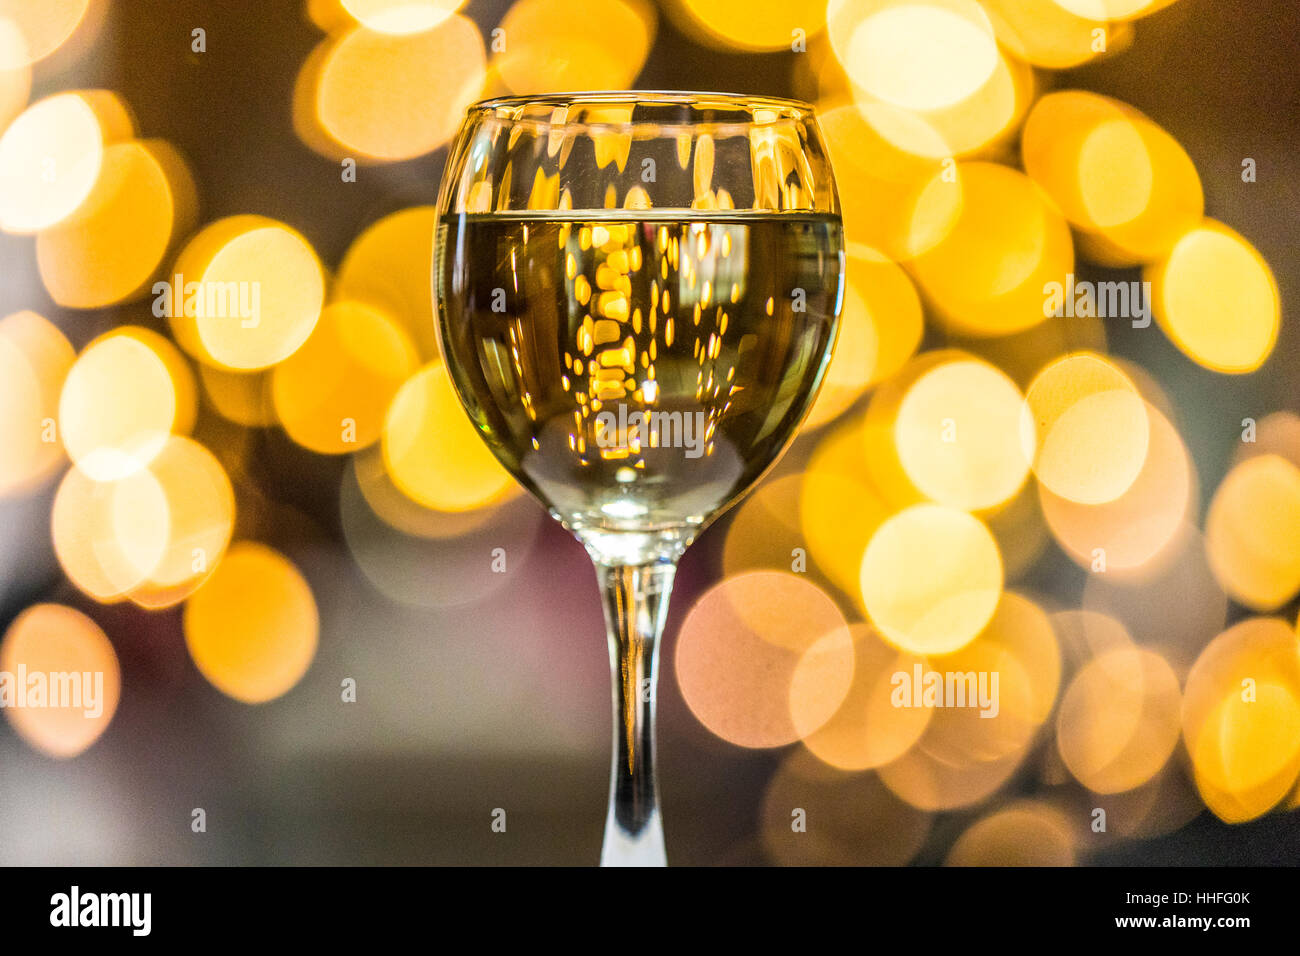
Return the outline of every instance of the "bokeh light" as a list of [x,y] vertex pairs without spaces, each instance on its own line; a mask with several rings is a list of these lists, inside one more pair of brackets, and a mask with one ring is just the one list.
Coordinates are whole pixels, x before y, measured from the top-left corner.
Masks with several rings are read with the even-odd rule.
[[1060,754],[1073,776],[1089,789],[1099,793],[1114,793],[1134,789],[1152,779],[1171,757],[1180,735],[1180,694],[1178,676],[1161,656],[1149,650],[1115,649],[1092,659],[1077,673],[1066,690],[1057,715],[1057,741]]
[[799,498],[799,521],[809,554],[816,564],[841,591],[861,600],[860,574],[863,554],[877,529],[890,516],[892,509],[867,480],[860,462],[864,455],[860,422],[850,421],[834,430],[819,444],[803,475]]
[[306,61],[295,86],[294,127],[310,146],[336,159],[350,158],[358,162],[394,162],[424,155],[446,142],[456,130],[466,106],[477,98],[483,87],[486,63],[482,37],[473,22],[458,14],[451,14],[430,29],[401,35],[381,32],[359,25],[325,39]]
[[488,450],[462,410],[445,367],[439,362],[433,362],[416,372],[399,388],[388,409],[382,432],[383,457],[390,479],[409,497],[428,508],[451,512],[469,511],[503,499],[517,489],[514,479]]
[[1124,21],[1151,14],[1172,4],[1176,0],[1053,0],[1061,7],[1079,16],[1116,21]]
[[854,91],[865,120],[888,142],[912,154],[948,162],[955,156],[963,157],[994,152],[1018,126],[1033,100],[1036,85],[1033,71],[1025,62],[999,54],[994,69],[987,79],[968,95],[950,105],[922,110],[914,110],[874,97],[860,89]]
[[1185,683],[1182,717],[1183,740],[1192,759],[1197,787],[1208,807],[1223,820],[1232,823],[1254,819],[1278,804],[1291,790],[1300,771],[1300,644],[1292,627],[1280,618],[1250,618],[1233,626],[1214,639],[1200,654]]
[[244,703],[263,703],[284,695],[300,681],[316,654],[320,619],[312,589],[297,567],[281,553],[261,544],[243,541],[233,544],[210,578],[184,605],[183,623],[186,643],[197,669],[221,692]]
[[431,206],[420,206],[402,210],[384,217],[368,227],[355,239],[342,260],[332,290],[332,297],[364,303],[382,311],[398,321],[416,345],[423,363],[439,357],[432,291],[433,248],[437,225],[436,209]]
[[61,568],[72,583],[91,598],[104,603],[118,601],[147,580],[163,559],[170,538],[170,514],[165,490],[151,470],[142,469],[117,478],[98,482],[75,465],[64,475],[52,505],[51,528],[54,549]]
[[346,12],[366,27],[377,32],[399,35],[404,35],[423,32],[436,26],[464,5],[464,0],[337,0]]
[[1233,465],[1237,464],[1247,458],[1262,455],[1278,455],[1300,468],[1300,415],[1289,411],[1272,412],[1254,423],[1253,441],[1242,441],[1234,450]]
[[953,653],[930,657],[928,666],[945,678],[945,695],[948,675],[959,675],[960,682],[955,688],[965,700],[941,699],[925,731],[925,750],[930,757],[957,766],[969,761],[985,763],[1024,753],[1053,710],[1062,671],[1061,654],[1050,618],[1034,601],[1019,592],[1005,591],[990,622],[975,639]]
[[766,52],[791,49],[799,41],[805,41],[824,27],[827,13],[824,0],[699,0],[674,0],[668,5],[678,25],[688,31],[694,39],[719,48]]
[[1101,265],[1123,267],[1151,261],[1167,254],[1180,235],[1198,223],[1205,207],[1199,175],[1184,149],[1167,133],[1127,104],[1089,92],[1070,90],[1050,93],[1039,100],[1025,121],[1021,150],[1026,172],[1045,189],[1072,224],[1082,231],[1082,250]]
[[[22,739],[35,750],[54,758],[71,758],[83,753],[105,732],[115,713],[120,695],[120,671],[117,656],[106,634],[89,618],[73,608],[56,604],[39,604],[26,609],[13,620],[0,641],[0,671],[9,678],[3,715]],[[25,686],[20,690],[15,682],[25,678]]]
[[994,31],[986,13],[975,0],[929,0],[923,3],[906,0],[870,0],[863,2],[832,0],[827,9],[828,29],[838,57],[855,84],[878,99],[906,109],[919,110],[941,108],[963,100],[981,87],[998,66],[998,51]]
[[30,106],[10,124],[0,137],[0,231],[29,235],[55,225],[73,214],[88,199],[101,173],[106,147],[133,135],[134,123],[121,99],[106,90],[57,93]]
[[1028,750],[1017,751],[993,760],[964,759],[957,762],[936,755],[931,749],[927,740],[928,732],[905,755],[879,769],[880,779],[898,797],[914,807],[931,812],[955,810],[979,804],[997,792],[1016,773]]
[[123,326],[92,341],[77,358],[65,379],[59,402],[59,416],[65,448],[73,462],[92,479],[109,480],[126,476],[146,466],[162,448],[170,433],[186,433],[192,428],[196,413],[197,394],[193,374],[176,348],[164,337],[143,327]]
[[975,637],[991,619],[999,601],[1003,580],[1002,563],[994,540],[985,525],[965,512],[937,505],[916,505],[884,521],[872,537],[861,564],[861,585],[863,600],[869,616],[884,638],[901,649],[924,655],[956,651]]
[[4,129],[25,107],[31,92],[32,79],[30,66],[27,62],[27,45],[21,30],[12,20],[0,15],[0,130]]
[[1089,573],[1084,589],[1082,605],[1085,610],[1098,612],[1123,623],[1132,633],[1140,636],[1142,645],[1160,653],[1183,678],[1201,649],[1223,629],[1227,620],[1229,603],[1227,596],[1212,573],[1202,537],[1194,528],[1184,527],[1177,532],[1174,545],[1167,551],[1158,555],[1150,567],[1137,569],[1136,573],[1111,572]]
[[[811,734],[833,716],[849,692],[854,668],[854,643],[847,624],[832,600],[812,583],[797,575],[776,571],[756,571],[726,579],[697,600],[683,623],[676,646],[675,672],[682,694],[695,717],[714,734],[738,746],[757,748],[779,747]],[[797,619],[787,612],[794,606],[801,608]]]
[[954,228],[963,205],[962,167],[946,165],[936,154],[945,154],[946,146],[937,132],[932,131],[931,148],[919,155],[891,143],[868,123],[861,109],[855,103],[829,102],[820,105],[819,120],[836,172],[836,182],[847,241],[875,248],[896,261],[906,261],[935,246]]
[[[1044,288],[1049,281],[1061,282],[1073,269],[1073,249],[1069,229],[1061,215],[1033,181],[1018,171],[991,162],[958,163],[962,205],[949,234],[912,262],[913,272],[922,288],[954,331],[972,336],[1001,335],[1022,331],[1046,320]],[[951,185],[940,180],[933,188],[951,190]]]
[[344,488],[354,484],[371,513],[392,529],[414,537],[435,540],[454,540],[468,536],[488,523],[502,517],[502,510],[491,504],[474,510],[461,512],[443,512],[422,506],[404,493],[393,483],[386,470],[381,449],[373,447],[357,454],[350,460],[351,482],[345,477]]
[[925,659],[888,646],[867,624],[855,623],[849,626],[853,639],[853,667],[852,682],[843,701],[829,721],[802,740],[807,749],[825,764],[847,771],[857,771],[879,767],[901,756],[921,737],[934,711],[931,707],[896,707],[892,699],[894,674],[912,675],[914,666],[925,665]]
[[1257,370],[1271,354],[1276,341],[1281,317],[1279,291],[1269,266],[1251,244],[1228,227],[1209,219],[1183,234],[1173,244],[1168,256],[1150,266],[1143,277],[1151,283],[1153,312],[1159,324],[1175,345],[1194,361],[1217,372],[1240,374]]
[[1056,0],[983,0],[982,5],[989,17],[999,41],[1018,57],[1040,67],[1054,69],[1067,69],[1084,63],[1098,55],[1097,30],[1101,33],[1103,49],[1112,49],[1112,31],[1104,16],[1097,17],[1094,13],[1081,14],[1073,12]]
[[1230,471],[1214,495],[1206,517],[1206,548],[1215,576],[1233,599],[1257,611],[1275,610],[1300,591],[1300,519],[1300,467],[1277,455],[1263,455],[1246,459]]
[[351,458],[351,467],[344,472],[339,497],[340,522],[348,551],[364,578],[389,601],[411,608],[450,608],[476,604],[505,589],[513,579],[510,574],[493,572],[492,557],[498,548],[506,557],[510,571],[525,567],[536,545],[546,514],[531,497],[520,495],[468,511],[446,512],[431,509],[412,500],[394,485],[386,472],[379,448],[374,447]]
[[69,341],[54,324],[39,314],[25,310],[0,319],[0,446],[5,452],[0,458],[0,498],[23,493],[46,481],[65,459],[57,420],[59,400],[65,379],[75,360],[75,354]]
[[1082,352],[1065,356],[1042,369],[1026,391],[1023,437],[1025,451],[1034,450],[1033,470],[1040,483],[1055,495],[1080,504],[1102,504],[1119,498],[1133,485],[1146,462],[1151,432],[1145,404],[1133,382],[1113,363],[1098,354]]
[[1148,574],[1155,570],[1152,564],[1171,549],[1191,518],[1197,491],[1190,455],[1177,432],[1165,416],[1151,404],[1144,405],[1149,431],[1146,455],[1139,472],[1127,489],[1114,499],[1098,504],[1085,504],[1055,494],[1044,482],[1038,488],[1042,513],[1056,541],[1083,569],[1113,574]]
[[515,0],[503,19],[500,28],[504,33],[504,50],[493,57],[492,72],[510,92],[518,94],[550,92],[556,90],[622,89],[630,85],[640,72],[655,36],[656,18],[654,7],[644,0]]
[[1075,859],[1074,843],[1067,818],[1058,810],[1037,801],[1019,801],[985,816],[973,824],[960,835],[948,853],[946,864],[950,866],[975,867],[1002,866],[1027,867],[1057,867],[1074,865]]
[[271,372],[271,393],[277,417],[293,440],[322,454],[341,454],[361,450],[379,439],[390,401],[418,365],[416,350],[400,326],[382,312],[357,302],[341,301],[325,307],[313,333],[302,347]]
[[1098,657],[1116,651],[1132,651],[1136,645],[1124,623],[1107,613],[1090,609],[1069,609],[1051,614],[1051,622],[1063,653],[1063,658],[1071,672],[1076,672]]
[[256,371],[282,362],[305,342],[318,321],[325,294],[325,277],[322,265],[308,241],[293,228],[262,216],[238,215],[211,223],[189,241],[177,260],[169,287],[170,308],[165,310],[178,343],[197,359],[229,370]]
[[[1077,849],[1087,852],[1088,856],[1122,846],[1128,841],[1160,838],[1191,823],[1205,808],[1179,755],[1170,760],[1162,771],[1141,787],[1115,794],[1098,794],[1073,781],[1056,753],[1049,751],[1049,760],[1044,769],[1043,780],[1052,787],[1044,802],[1064,813]],[[1104,831],[1099,827],[1097,809],[1106,813]]]
[[59,305],[76,308],[98,308],[137,298],[148,291],[148,285],[177,236],[190,232],[197,212],[196,189],[184,161],[166,143],[133,141],[111,145],[104,150],[101,171],[91,194],[73,217],[39,235],[36,244],[38,266],[44,286]]
[[218,413],[233,423],[250,428],[270,426],[276,422],[276,415],[270,393],[271,372],[267,371],[255,372],[239,372],[227,370],[199,362],[198,372],[205,396]]
[[195,591],[217,567],[230,541],[235,522],[235,496],[229,477],[214,455],[197,441],[173,435],[148,468],[162,491],[165,515],[166,542],[159,559],[142,582],[128,593],[130,600],[144,607],[154,609],[175,605]]
[[959,360],[936,365],[911,384],[900,403],[894,425],[894,437],[901,465],[914,485],[932,501],[964,510],[982,510],[1004,503],[1017,493],[1029,473],[1029,462],[1021,448],[1020,421],[1023,397],[1016,386],[1001,370],[979,360]]
[[16,50],[7,51],[0,67],[7,69],[43,60],[60,48],[86,19],[92,0],[42,0],[39,4],[27,0],[0,0],[0,19],[12,25],[22,37],[21,54]]
[[[787,757],[768,784],[760,812],[761,841],[766,852],[777,864],[791,866],[899,866],[907,864],[921,849],[931,830],[932,816],[909,805],[890,792],[874,774],[850,774],[822,765],[803,751],[795,750]],[[794,824],[802,819],[805,824],[798,830]]]
[[[908,474],[902,463],[896,426],[902,404],[913,385],[933,370],[945,364],[963,362],[973,357],[957,348],[922,352],[906,363],[900,371],[875,389],[865,412],[855,428],[859,443],[857,448],[845,445],[840,470],[851,475],[864,477],[875,489],[877,494],[893,508],[898,509],[927,500],[926,496]],[[945,437],[954,435],[952,423],[937,422]],[[836,447],[828,443],[825,454]]]
[[[994,337],[948,336],[947,342],[952,348],[962,350],[988,361],[1003,371],[1024,391],[1028,388],[1038,373],[1054,361],[1075,352],[1107,353],[1109,340],[1103,320],[1096,317],[1076,316],[1068,321],[1045,321],[1020,332]],[[1111,360],[1124,369],[1121,360],[1110,356]]]
[[806,570],[808,545],[801,530],[799,519],[800,495],[804,479],[802,474],[796,473],[767,478],[731,512],[722,557],[723,573],[728,576],[753,569],[799,569],[801,556]]

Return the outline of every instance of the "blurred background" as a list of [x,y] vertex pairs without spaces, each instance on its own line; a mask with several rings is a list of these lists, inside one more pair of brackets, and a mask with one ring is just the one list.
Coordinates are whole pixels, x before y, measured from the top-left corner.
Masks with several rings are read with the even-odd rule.
[[[495,94],[626,87],[761,93],[814,101],[835,164],[849,248],[842,331],[823,391],[791,450],[754,493],[707,531],[682,561],[661,661],[659,757],[669,857],[674,864],[1283,864],[1300,853],[1300,678],[1295,597],[1300,588],[1300,339],[1282,315],[1296,293],[1300,8],[1287,0],[1241,5],[1222,0],[664,0],[273,0],[0,0],[0,672],[102,673],[101,712],[0,702],[0,862],[8,864],[592,864],[599,858],[610,747],[608,663],[594,574],[585,552],[490,460],[453,398],[436,350],[429,285],[435,201],[447,146],[468,103]],[[999,712],[890,704],[894,673],[997,673]],[[186,283],[230,293],[196,309]]]

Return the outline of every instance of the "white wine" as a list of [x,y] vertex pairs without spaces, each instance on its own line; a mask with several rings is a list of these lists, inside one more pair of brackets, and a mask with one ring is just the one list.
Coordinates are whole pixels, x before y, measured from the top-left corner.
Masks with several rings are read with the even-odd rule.
[[815,395],[833,344],[842,291],[842,230],[837,215],[695,211],[590,211],[445,215],[439,226],[437,275],[442,345],[455,383],[469,414],[498,458],[577,535],[676,531],[684,544],[724,505],[749,487],[785,448]]

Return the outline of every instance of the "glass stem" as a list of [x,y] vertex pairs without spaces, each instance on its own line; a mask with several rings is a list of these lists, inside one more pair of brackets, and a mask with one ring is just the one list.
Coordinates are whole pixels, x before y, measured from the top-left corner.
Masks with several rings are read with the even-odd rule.
[[610,566],[597,564],[597,573],[602,590],[611,662],[613,712],[613,750],[609,804],[601,861],[602,866],[666,866],[666,859],[655,770],[655,725],[658,645],[664,628],[676,564],[664,561],[648,564]]

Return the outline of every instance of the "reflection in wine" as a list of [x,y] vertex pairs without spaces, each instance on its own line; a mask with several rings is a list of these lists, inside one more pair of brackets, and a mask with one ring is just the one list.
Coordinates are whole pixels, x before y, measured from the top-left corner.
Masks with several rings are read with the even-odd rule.
[[458,388],[477,426],[500,459],[580,537],[606,552],[617,533],[659,532],[676,557],[717,510],[750,485],[778,454],[804,412],[823,370],[838,313],[840,225],[828,216],[691,214],[688,210],[629,218],[627,211],[603,216],[589,212],[447,217],[440,227],[443,340]]

